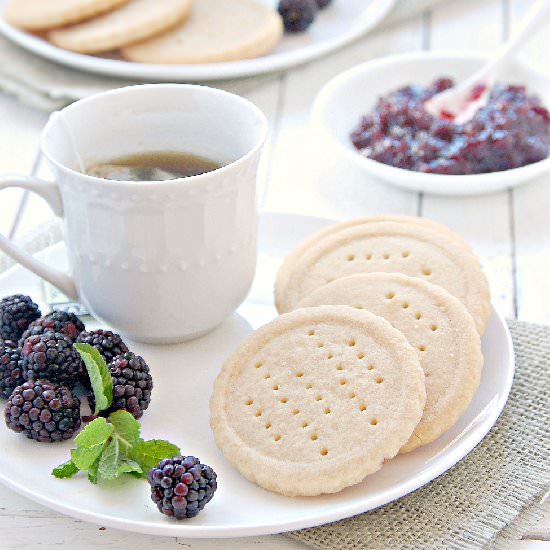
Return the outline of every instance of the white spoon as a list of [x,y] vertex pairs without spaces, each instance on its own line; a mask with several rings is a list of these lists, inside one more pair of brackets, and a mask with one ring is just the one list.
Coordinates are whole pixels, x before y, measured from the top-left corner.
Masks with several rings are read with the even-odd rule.
[[550,22],[550,0],[537,0],[527,14],[510,39],[500,47],[495,56],[471,76],[454,87],[437,94],[425,102],[424,106],[426,111],[434,117],[451,119],[458,124],[463,124],[469,121],[481,107],[486,104],[493,86],[500,71],[518,52],[540,27]]

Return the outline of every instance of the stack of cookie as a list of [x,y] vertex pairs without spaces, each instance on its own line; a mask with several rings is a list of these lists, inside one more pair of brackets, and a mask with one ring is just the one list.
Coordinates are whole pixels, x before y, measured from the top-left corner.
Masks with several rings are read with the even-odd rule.
[[275,292],[276,304],[281,316],[252,334],[228,360],[217,379],[211,402],[211,425],[218,445],[231,463],[247,478],[267,489],[289,496],[309,496],[334,492],[359,482],[382,467],[383,461],[432,442],[452,427],[465,411],[478,388],[483,361],[480,338],[490,314],[490,295],[487,281],[471,248],[457,235],[436,222],[410,217],[362,218],[334,225],[308,238],[287,257],[278,274]]
[[99,54],[118,50],[126,60],[149,63],[211,63],[252,58],[266,54],[276,46],[283,33],[282,20],[278,13],[255,0],[109,0],[9,0],[5,10],[5,17],[10,24],[27,31],[43,33],[44,37],[58,47],[83,54]]

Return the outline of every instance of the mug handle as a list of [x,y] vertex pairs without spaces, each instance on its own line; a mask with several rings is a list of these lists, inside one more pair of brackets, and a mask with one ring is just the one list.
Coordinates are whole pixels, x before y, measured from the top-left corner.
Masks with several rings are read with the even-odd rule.
[[[49,266],[24,250],[0,233],[0,250],[40,277],[49,282],[59,289],[71,300],[77,300],[77,292],[75,282],[69,275]],[[42,197],[49,205],[56,217],[63,217],[63,205],[60,192],[56,183],[30,176],[5,175],[0,177],[0,191],[5,188],[16,187],[31,191]]]

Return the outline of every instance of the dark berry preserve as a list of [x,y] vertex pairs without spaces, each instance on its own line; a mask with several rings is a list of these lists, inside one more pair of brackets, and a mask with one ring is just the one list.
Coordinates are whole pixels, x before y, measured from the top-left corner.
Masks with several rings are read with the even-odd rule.
[[446,117],[436,119],[424,110],[424,102],[436,94],[453,86],[454,82],[447,78],[440,78],[427,88],[415,85],[408,85],[381,97],[372,113],[364,117],[351,135],[353,145],[366,157],[396,167],[420,172],[456,175],[475,174],[502,171],[527,165],[547,158],[550,152],[550,114],[537,96],[528,95],[525,86],[498,84],[493,87],[486,105],[478,110],[470,121],[461,125]]

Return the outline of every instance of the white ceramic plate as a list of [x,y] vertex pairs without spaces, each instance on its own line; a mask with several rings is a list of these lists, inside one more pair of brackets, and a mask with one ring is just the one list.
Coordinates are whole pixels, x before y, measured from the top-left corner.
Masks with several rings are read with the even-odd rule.
[[[145,357],[152,369],[155,385],[151,406],[142,419],[144,438],[167,438],[180,445],[184,453],[195,455],[215,468],[219,476],[219,489],[213,500],[200,515],[191,520],[176,522],[161,515],[150,499],[147,482],[129,479],[102,486],[93,486],[83,477],[59,481],[50,476],[51,468],[67,459],[72,443],[38,444],[0,426],[0,481],[22,494],[49,507],[75,517],[105,526],[150,534],[187,537],[231,537],[268,534],[313,526],[340,519],[378,507],[402,496],[425,484],[450,468],[477,444],[494,424],[506,401],[513,377],[514,365],[512,344],[504,320],[493,310],[483,342],[485,361],[480,388],[466,413],[453,429],[433,443],[389,462],[379,471],[360,484],[333,495],[310,498],[288,498],[265,491],[244,479],[227,463],[215,444],[208,425],[208,402],[214,379],[222,364],[241,340],[253,330],[276,316],[272,300],[272,289],[277,268],[283,257],[302,239],[331,222],[327,220],[284,214],[263,214],[260,226],[260,256],[256,280],[249,297],[233,317],[211,334],[187,344],[159,347],[129,343],[132,349]],[[17,267],[0,277],[0,296],[22,291],[37,300],[42,296],[42,283],[27,271]],[[43,253],[43,259],[58,265],[64,262],[63,245],[57,245]]]
[[[550,158],[523,167],[495,173],[459,176],[421,173],[393,167],[367,158],[359,154],[351,142],[350,135],[364,115],[374,108],[377,98],[407,84],[427,85],[440,76],[449,76],[459,81],[475,72],[487,58],[476,53],[439,51],[396,55],[367,62],[351,69],[334,78],[319,93],[313,108],[313,123],[333,146],[367,175],[407,189],[442,195],[473,195],[489,193],[523,184],[550,170]],[[526,85],[529,92],[538,94],[550,109],[550,78],[531,69],[517,60],[500,76],[499,81]]]
[[[9,39],[36,54],[62,64],[86,71],[105,74],[123,78],[168,81],[176,81],[215,80],[241,77],[281,70],[312,60],[347,44],[375,27],[388,13],[397,0],[336,0],[332,6],[320,12],[315,24],[307,32],[294,35],[285,35],[278,47],[270,54],[256,59],[214,64],[180,65],[162,65],[134,63],[115,59],[77,54],[56,47],[36,36],[19,30],[9,25],[0,15],[0,32]],[[265,4],[274,8],[277,4],[277,0],[259,0]],[[0,0],[0,14],[5,4],[9,0]]]

